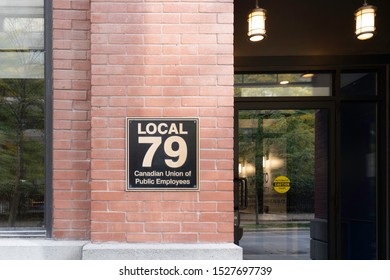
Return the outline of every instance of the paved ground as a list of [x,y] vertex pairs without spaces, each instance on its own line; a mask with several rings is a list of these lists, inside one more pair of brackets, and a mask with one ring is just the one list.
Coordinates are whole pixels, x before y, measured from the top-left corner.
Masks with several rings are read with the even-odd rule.
[[[256,228],[256,215],[248,213],[241,213],[241,224],[244,228],[244,234],[239,244],[243,249],[244,259],[257,260],[306,260],[310,259],[310,231],[308,227],[309,220],[313,218],[313,214],[290,214],[286,215],[274,214],[259,214],[257,218],[261,226]],[[295,224],[297,228],[280,228],[284,223]]]
[[251,231],[244,232],[244,233],[239,245],[243,248],[244,259],[253,260],[290,260],[306,260],[310,259],[310,231],[306,229],[305,230],[295,229],[275,230]]
[[[309,221],[314,218],[314,214],[258,214],[257,217],[259,221],[286,221],[284,222],[291,221]],[[242,212],[240,214],[241,222],[244,223],[255,223],[256,219],[256,214],[252,213],[248,213]]]

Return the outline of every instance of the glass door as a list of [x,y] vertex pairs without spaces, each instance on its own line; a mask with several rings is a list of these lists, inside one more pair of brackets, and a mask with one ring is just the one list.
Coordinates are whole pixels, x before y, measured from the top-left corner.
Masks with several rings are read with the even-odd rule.
[[327,255],[328,183],[328,131],[329,109],[257,109],[255,110],[238,110],[238,175],[240,181],[245,181],[247,188],[244,207],[241,207],[240,217],[241,225],[244,229],[244,237],[240,243],[244,250],[245,258],[250,259],[311,259],[310,250],[321,250],[325,259]]

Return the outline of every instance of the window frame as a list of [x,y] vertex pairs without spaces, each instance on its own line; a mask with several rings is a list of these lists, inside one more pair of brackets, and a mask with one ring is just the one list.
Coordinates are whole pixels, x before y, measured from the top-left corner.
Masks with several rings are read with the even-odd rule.
[[44,209],[43,220],[44,228],[28,227],[18,227],[10,228],[8,227],[0,228],[0,237],[41,237],[52,238],[53,210],[53,190],[52,186],[53,176],[53,159],[52,161],[53,152],[53,99],[52,52],[52,0],[42,0],[43,8],[44,30],[43,34],[44,40],[43,50],[44,56],[44,61],[43,65],[44,69],[44,121],[44,142],[45,146],[44,153],[44,178],[45,182],[44,201]]

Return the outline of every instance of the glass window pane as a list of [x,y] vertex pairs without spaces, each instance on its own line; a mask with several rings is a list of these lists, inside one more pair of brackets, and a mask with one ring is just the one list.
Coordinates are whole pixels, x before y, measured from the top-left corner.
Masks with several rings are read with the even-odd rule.
[[342,259],[377,259],[376,244],[376,218],[377,160],[377,132],[376,125],[377,111],[376,104],[372,103],[347,103],[342,105],[341,114],[341,192],[342,254]]
[[44,51],[13,52],[0,52],[0,59],[1,63],[0,72],[0,78],[39,78],[44,79]]
[[275,73],[273,74],[237,74],[235,80],[235,97],[280,97],[303,96],[331,96],[332,80],[332,75],[329,73]]
[[6,228],[25,227],[42,227],[44,220],[44,195],[45,189],[44,166],[45,137],[44,132],[44,19],[43,0],[3,0],[0,4],[0,227]]
[[244,258],[251,259],[294,259],[327,258],[328,182],[328,110],[239,110],[239,160],[238,164],[239,180],[246,183],[240,185],[247,187],[245,191],[239,190],[239,202],[246,202],[241,204],[241,225],[244,229],[244,234],[239,244],[244,248]]
[[377,95],[377,77],[376,73],[342,73],[341,76],[341,94],[344,96],[373,96]]
[[43,0],[21,0],[19,1],[2,1],[0,4],[0,60],[1,64],[0,71],[0,78],[44,78],[44,23]]

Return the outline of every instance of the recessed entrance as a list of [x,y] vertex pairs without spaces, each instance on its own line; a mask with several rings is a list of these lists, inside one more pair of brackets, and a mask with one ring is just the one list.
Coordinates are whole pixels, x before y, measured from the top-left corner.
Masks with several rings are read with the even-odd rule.
[[[340,72],[336,74],[314,74],[304,77],[305,73],[279,74],[244,74],[236,76],[235,125],[236,139],[235,143],[236,211],[243,234],[241,240],[235,240],[244,248],[244,259],[380,259],[380,243],[386,241],[379,234],[381,211],[379,194],[385,190],[380,184],[386,170],[377,167],[383,160],[380,152],[384,147],[380,137],[384,124],[377,119],[384,111],[380,104],[379,75],[375,72]],[[337,85],[332,84],[336,79]]]

